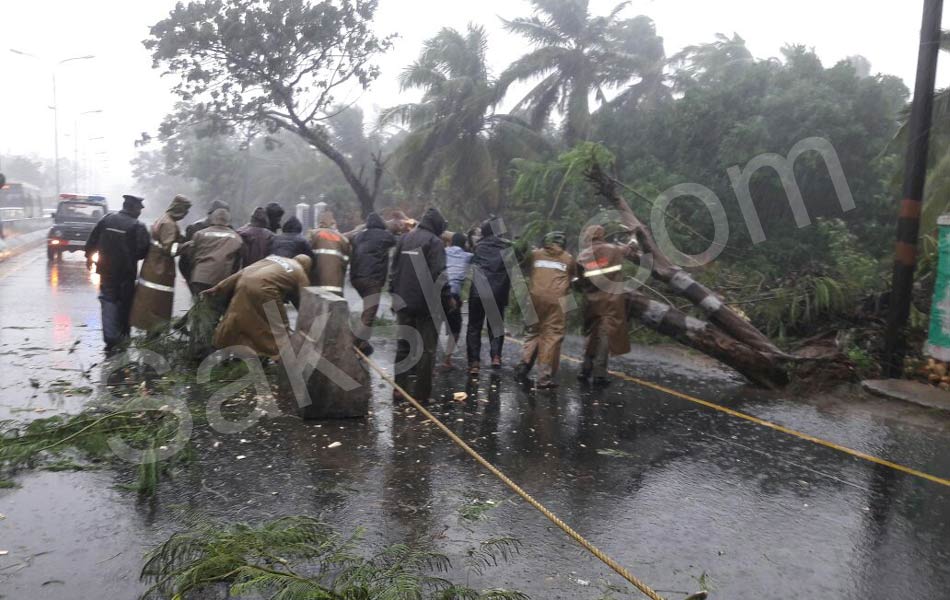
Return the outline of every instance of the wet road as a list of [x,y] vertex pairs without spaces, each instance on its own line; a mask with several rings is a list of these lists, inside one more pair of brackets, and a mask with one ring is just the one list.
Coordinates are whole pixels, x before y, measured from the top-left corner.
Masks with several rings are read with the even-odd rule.
[[[601,548],[671,599],[708,584],[715,598],[946,598],[950,576],[950,487],[762,426],[678,396],[619,379],[605,391],[580,390],[574,383],[576,364],[565,362],[558,394],[525,392],[512,382],[510,366],[467,384],[458,358],[455,371],[438,375],[438,387],[446,393],[468,389],[469,401],[435,403],[436,414],[480,452]],[[494,536],[516,536],[524,545],[519,558],[467,581],[474,586],[518,588],[538,599],[607,598],[605,585],[622,582],[473,462],[408,407],[391,405],[388,387],[376,379],[372,417],[362,421],[303,423],[284,405],[286,413],[233,436],[196,430],[197,460],[160,486],[157,499],[147,503],[116,487],[129,475],[110,471],[59,473],[40,471],[17,475],[18,489],[0,491],[0,551],[0,596],[13,599],[134,598],[143,589],[137,579],[143,551],[187,522],[215,518],[255,520],[286,514],[318,514],[345,532],[363,525],[369,546],[416,540],[429,541],[453,559],[456,579],[465,582],[464,549]],[[0,355],[0,418],[26,419],[80,409],[88,397],[53,390],[95,383],[100,346],[99,316],[93,279],[78,259],[50,268],[39,251],[0,264]],[[921,408],[899,405],[851,391],[802,397],[750,389],[725,371],[669,348],[640,348],[614,365],[618,371],[939,478],[950,479],[950,417]],[[374,358],[389,366],[394,345],[383,342]],[[511,342],[505,351],[512,365],[519,347]],[[565,348],[576,355],[576,340]]]

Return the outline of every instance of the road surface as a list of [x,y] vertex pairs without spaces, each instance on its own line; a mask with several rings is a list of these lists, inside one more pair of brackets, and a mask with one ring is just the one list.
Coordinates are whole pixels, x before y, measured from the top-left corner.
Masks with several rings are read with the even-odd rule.
[[[435,402],[435,412],[468,442],[584,535],[670,599],[708,585],[714,599],[747,600],[770,598],[946,598],[950,577],[950,419],[942,413],[873,398],[851,390],[828,394],[767,393],[748,387],[728,372],[671,348],[640,348],[612,365],[624,376],[603,392],[577,387],[576,364],[566,360],[558,393],[525,392],[511,380],[518,346],[507,344],[505,368],[467,383],[460,357],[455,371],[438,375],[437,387],[445,393],[468,390],[469,402]],[[10,599],[134,598],[144,589],[137,576],[146,550],[189,522],[217,519],[256,521],[286,514],[318,514],[344,532],[365,526],[367,547],[417,540],[429,543],[453,558],[454,578],[465,581],[463,551],[477,542],[500,536],[516,536],[524,545],[519,557],[468,580],[473,586],[517,588],[537,599],[595,599],[607,597],[607,586],[623,582],[495,480],[405,405],[393,406],[385,383],[374,379],[373,415],[364,420],[304,424],[290,412],[235,435],[196,432],[197,458],[173,479],[161,482],[157,498],[146,503],[117,485],[131,476],[110,470],[73,472],[32,471],[16,474],[17,488],[0,492],[0,594]],[[41,248],[0,264],[0,355],[0,418],[28,419],[81,410],[88,397],[48,391],[61,379],[74,385],[94,385],[102,345],[95,280],[78,257],[49,267]],[[390,366],[394,344],[383,341],[374,359]],[[188,295],[179,292],[175,305],[184,310]],[[577,355],[577,340],[570,340],[565,352]]]

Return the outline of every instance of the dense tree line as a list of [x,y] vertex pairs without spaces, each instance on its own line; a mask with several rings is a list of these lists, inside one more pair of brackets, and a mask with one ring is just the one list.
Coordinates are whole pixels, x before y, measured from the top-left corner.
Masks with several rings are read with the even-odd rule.
[[[901,143],[894,143],[909,91],[897,77],[871,74],[870,64],[859,55],[826,67],[811,48],[786,46],[779,57],[756,59],[739,35],[723,36],[667,56],[660,34],[647,16],[628,16],[623,2],[607,15],[592,15],[585,0],[534,0],[532,14],[502,22],[508,34],[525,37],[534,47],[497,74],[485,62],[490,40],[484,28],[473,23],[463,31],[445,28],[429,39],[399,77],[404,90],[422,92],[420,101],[387,107],[375,122],[366,122],[360,109],[337,103],[333,91],[343,82],[368,88],[379,73],[372,61],[392,43],[372,33],[373,0],[332,3],[297,0],[272,0],[263,16],[245,0],[204,0],[179,7],[153,29],[148,43],[157,64],[179,78],[181,103],[136,161],[136,173],[143,186],[191,185],[200,203],[226,198],[242,219],[254,206],[275,200],[289,207],[301,199],[328,201],[348,224],[356,221],[370,209],[394,206],[415,213],[428,204],[438,205],[460,229],[492,213],[503,213],[514,232],[527,235],[555,225],[575,236],[600,206],[583,174],[594,157],[626,184],[634,209],[648,215],[655,198],[675,184],[694,183],[707,187],[722,201],[731,234],[724,250],[703,272],[754,290],[748,312],[782,334],[801,317],[834,312],[863,293],[880,289],[892,232]],[[798,229],[783,183],[774,169],[762,168],[752,175],[748,186],[767,241],[753,244],[729,171],[767,152],[785,156],[799,141],[817,137],[827,141],[837,155],[857,208],[843,211],[826,162],[818,152],[804,152],[793,165],[812,226]],[[696,198],[683,197],[667,208],[672,239],[687,253],[705,248],[714,231],[709,212]],[[758,299],[765,290],[784,300],[785,309]],[[513,96],[515,82],[530,84],[524,97]],[[326,56],[351,55],[332,64]]]

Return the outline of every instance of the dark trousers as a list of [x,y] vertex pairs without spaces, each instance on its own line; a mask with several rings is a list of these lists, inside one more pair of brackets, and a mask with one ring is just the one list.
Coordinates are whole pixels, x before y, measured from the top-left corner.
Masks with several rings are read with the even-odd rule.
[[446,320],[449,331],[453,338],[457,340],[461,332],[463,319],[462,312],[462,304],[460,296],[456,294],[451,294],[450,296],[455,302],[455,309],[451,311],[446,301],[444,308],[446,315]]
[[[487,317],[486,304],[478,294],[473,293],[469,299],[469,309],[466,342],[468,363],[480,362],[482,331]],[[488,325],[490,344],[490,355],[492,359],[501,357],[505,333],[503,319],[507,303],[507,293],[503,298],[495,297],[494,302],[502,321],[500,325],[493,326],[494,319],[488,319]]]
[[101,309],[103,336],[107,353],[113,352],[119,344],[130,336],[130,314],[133,302],[136,282],[134,278],[122,280],[102,279],[99,298]]
[[371,328],[375,320],[378,309],[380,297],[383,287],[383,283],[374,281],[362,280],[354,280],[351,283],[363,300],[363,306],[360,318],[360,325],[359,330],[355,332],[358,343],[368,343],[371,337]]
[[[429,314],[411,313],[405,310],[396,312],[397,322],[400,327],[399,338],[397,342],[395,378],[398,385],[420,402],[426,402],[431,398],[433,373],[438,342],[438,331],[433,317]],[[418,332],[418,336],[404,330],[407,328]]]
[[608,377],[609,347],[609,340],[607,336],[598,332],[596,328],[588,335],[582,367],[582,373],[586,376],[601,379]]

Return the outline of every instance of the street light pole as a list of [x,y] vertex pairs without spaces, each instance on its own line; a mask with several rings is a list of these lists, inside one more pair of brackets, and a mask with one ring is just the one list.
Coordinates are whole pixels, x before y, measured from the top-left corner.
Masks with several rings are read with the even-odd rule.
[[74,189],[75,193],[80,193],[79,180],[79,173],[80,169],[79,156],[79,122],[83,116],[102,113],[103,109],[95,109],[79,113],[74,120]]
[[903,192],[898,221],[892,284],[884,346],[884,362],[885,374],[889,377],[898,377],[902,374],[906,342],[902,334],[909,315],[917,258],[917,248],[922,200],[926,175],[930,128],[932,119],[933,99],[941,32],[942,0],[925,0],[923,12],[915,87],[908,127],[908,144],[906,153]]
[[[85,55],[63,59],[51,65],[53,90],[53,104],[50,108],[54,111],[54,150],[56,190],[57,198],[61,192],[60,169],[59,151],[58,142],[59,138],[58,127],[58,110],[57,93],[56,74],[58,67],[65,63],[73,61],[93,59],[95,55]],[[49,66],[51,64],[44,59],[34,54],[10,48],[10,52],[38,60],[45,63]]]

